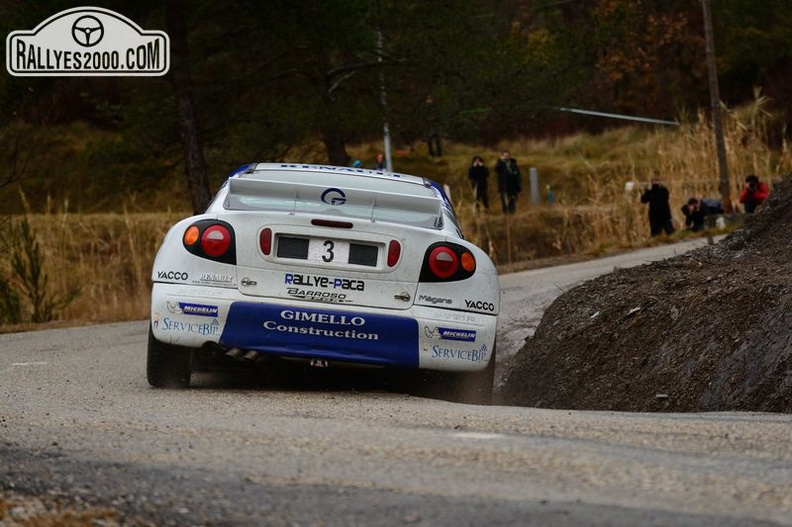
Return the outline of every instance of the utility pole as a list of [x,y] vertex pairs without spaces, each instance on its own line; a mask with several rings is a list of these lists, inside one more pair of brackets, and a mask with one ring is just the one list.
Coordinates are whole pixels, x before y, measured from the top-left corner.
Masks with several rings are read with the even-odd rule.
[[720,179],[719,187],[725,213],[732,213],[732,207],[730,189],[730,181],[720,102],[719,89],[715,56],[712,22],[709,0],[701,0],[703,12],[706,46],[706,57],[708,68],[709,86],[713,123],[716,139],[717,155]]
[[[384,69],[381,65],[379,70],[380,82],[380,100],[384,114],[383,131],[384,151],[387,171],[393,171],[393,167],[391,151],[391,138],[387,116],[387,93],[385,87],[385,80]],[[378,61],[380,65],[383,61],[383,40],[381,31],[378,27],[377,36]]]

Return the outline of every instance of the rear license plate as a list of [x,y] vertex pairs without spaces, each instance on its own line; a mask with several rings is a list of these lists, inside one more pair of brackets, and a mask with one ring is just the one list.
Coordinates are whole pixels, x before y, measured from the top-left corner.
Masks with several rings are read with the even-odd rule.
[[350,264],[376,267],[379,252],[377,245],[364,244],[329,238],[301,238],[286,236],[278,237],[277,256],[281,258],[288,258],[299,259],[330,264]]

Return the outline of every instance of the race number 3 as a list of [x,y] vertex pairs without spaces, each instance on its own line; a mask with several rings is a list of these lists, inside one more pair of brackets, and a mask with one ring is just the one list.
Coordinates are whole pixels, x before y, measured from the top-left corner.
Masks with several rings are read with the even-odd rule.
[[335,245],[332,240],[325,240],[323,244],[326,249],[326,253],[322,257],[323,262],[332,262],[335,256],[333,250]]
[[311,261],[336,265],[348,263],[349,258],[350,244],[348,241],[344,240],[316,237],[317,238],[310,238],[309,243],[307,259]]

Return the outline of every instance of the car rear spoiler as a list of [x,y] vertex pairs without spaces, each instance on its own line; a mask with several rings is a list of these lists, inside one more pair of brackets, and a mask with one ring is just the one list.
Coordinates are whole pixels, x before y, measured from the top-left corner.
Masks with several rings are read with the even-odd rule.
[[321,183],[314,181],[299,181],[299,179],[315,179],[315,173],[303,178],[296,177],[292,171],[288,175],[292,181],[269,178],[249,178],[244,175],[232,177],[228,180],[229,191],[224,205],[227,210],[261,210],[287,212],[293,214],[304,213],[399,223],[437,229],[442,227],[442,199],[431,187],[382,178],[366,178],[343,176],[336,174],[322,174]]

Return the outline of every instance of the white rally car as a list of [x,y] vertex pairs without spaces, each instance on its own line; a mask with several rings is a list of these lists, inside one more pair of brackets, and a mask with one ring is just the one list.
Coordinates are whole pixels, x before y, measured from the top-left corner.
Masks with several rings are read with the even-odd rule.
[[486,253],[463,238],[449,200],[438,184],[420,177],[382,171],[319,165],[263,163],[243,166],[228,179],[204,213],[181,220],[166,235],[154,262],[147,372],[149,384],[158,387],[187,387],[196,361],[202,354],[223,354],[237,358],[303,361],[316,366],[362,365],[433,373],[429,376],[457,400],[482,403],[491,401],[495,362],[495,337],[500,294],[496,270]]

